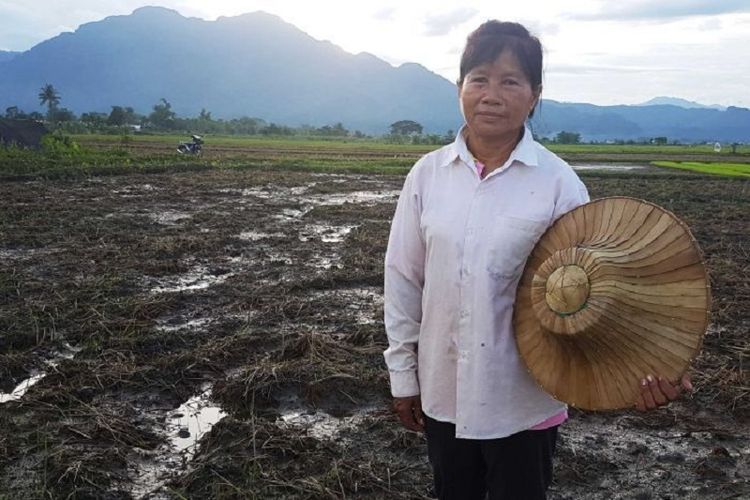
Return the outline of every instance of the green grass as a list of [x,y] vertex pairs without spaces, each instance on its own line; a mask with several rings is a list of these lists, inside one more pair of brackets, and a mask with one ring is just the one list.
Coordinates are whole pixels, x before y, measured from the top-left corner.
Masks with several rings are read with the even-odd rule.
[[22,180],[40,178],[77,178],[91,176],[207,170],[211,169],[272,170],[303,171],[325,173],[397,174],[406,174],[415,162],[412,158],[360,158],[346,157],[320,158],[304,155],[294,157],[274,155],[256,158],[234,157],[195,157],[176,153],[146,154],[132,152],[117,148],[113,145],[113,149],[95,150],[84,148],[69,154],[51,154],[39,151],[0,148],[0,180]]
[[114,174],[157,172],[207,169],[215,166],[191,157],[183,157],[175,153],[174,157],[164,156],[140,156],[136,158],[127,151],[119,149],[94,151],[83,148],[74,152],[58,154],[51,154],[47,152],[0,147],[0,180],[40,178],[59,178]]
[[[391,144],[379,138],[358,138],[287,136],[255,136],[205,135],[206,148],[217,147],[267,149],[302,149],[312,151],[344,152],[351,151],[365,151],[422,154],[437,149],[439,145],[411,144]],[[687,155],[707,155],[713,158],[745,156],[750,158],[750,145],[739,145],[733,154],[731,147],[724,147],[720,153],[714,152],[713,145],[707,144],[656,145],[650,144],[549,144],[544,145],[555,153],[563,155],[568,154],[626,155],[630,154],[651,155],[674,155],[675,157]],[[122,135],[83,134],[71,136],[73,140],[84,145],[92,143],[132,146],[162,144],[171,148],[189,139],[188,134],[146,134],[129,135],[126,144],[122,144]]]
[[[427,152],[438,148],[438,145],[393,144],[379,138],[356,138],[293,136],[253,136],[205,135],[206,146],[269,148],[285,149],[340,150],[363,150],[405,152]],[[720,153],[715,153],[712,145],[707,144],[685,145],[613,144],[559,144],[547,143],[546,147],[555,153],[630,154],[672,154],[676,155],[695,154],[709,154],[716,157],[741,155],[750,155],[750,145],[739,145],[733,154],[730,146],[725,146]],[[133,146],[139,143],[174,145],[189,140],[189,134],[138,134],[128,136]],[[122,135],[92,134],[71,135],[74,140],[83,144],[92,142],[120,144]]]
[[709,163],[687,162],[657,161],[651,163],[656,166],[671,168],[710,174],[737,177],[750,177],[750,164],[722,163]]
[[717,157],[739,155],[750,155],[750,146],[746,145],[738,146],[733,154],[731,147],[724,147],[720,153],[715,153],[713,145],[700,144],[690,145],[661,145],[639,144],[625,144],[621,145],[613,144],[544,144],[547,148],[556,153],[602,153],[625,154],[671,154],[675,155],[694,154],[709,154]]
[[[272,149],[305,149],[329,151],[368,150],[376,151],[411,152],[419,153],[434,150],[440,146],[432,145],[393,144],[379,139],[366,139],[333,137],[329,138],[319,137],[291,136],[237,136],[205,135],[206,146]],[[145,144],[155,144],[176,145],[190,140],[189,134],[165,134],[143,135],[129,135],[128,145],[136,146],[140,143]],[[91,134],[71,135],[72,139],[83,144],[94,142],[102,143],[121,144],[123,135]]]

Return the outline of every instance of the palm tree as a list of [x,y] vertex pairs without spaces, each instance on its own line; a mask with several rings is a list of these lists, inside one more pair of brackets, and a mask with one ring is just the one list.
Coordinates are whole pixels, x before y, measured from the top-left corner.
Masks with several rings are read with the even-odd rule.
[[59,103],[61,98],[57,91],[52,84],[46,83],[40,90],[38,96],[41,105],[48,105],[48,116],[51,117],[54,111]]

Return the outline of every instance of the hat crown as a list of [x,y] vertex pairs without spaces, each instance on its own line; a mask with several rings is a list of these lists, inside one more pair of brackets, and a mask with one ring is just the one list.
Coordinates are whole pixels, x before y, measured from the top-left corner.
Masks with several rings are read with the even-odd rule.
[[552,311],[562,316],[565,316],[580,311],[586,304],[590,290],[590,285],[588,277],[585,270],[581,267],[577,265],[565,265],[557,268],[547,279],[545,299],[547,304]]

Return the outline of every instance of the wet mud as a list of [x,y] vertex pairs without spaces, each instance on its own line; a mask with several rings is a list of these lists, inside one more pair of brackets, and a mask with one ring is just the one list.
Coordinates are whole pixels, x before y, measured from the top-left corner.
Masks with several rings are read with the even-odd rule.
[[[389,225],[403,177],[259,171],[214,171],[0,183],[0,456],[0,498],[431,498],[432,490],[423,436],[401,429],[389,409],[388,381],[381,355],[386,343],[382,320],[382,265]],[[644,414],[633,411],[594,413],[576,411],[561,429],[551,499],[750,498],[750,380],[748,376],[750,279],[750,183],[690,175],[648,176],[635,169],[627,175],[583,172],[592,196],[625,195],[641,197],[672,210],[689,224],[705,253],[714,297],[711,327],[692,372],[696,391],[664,409]]]

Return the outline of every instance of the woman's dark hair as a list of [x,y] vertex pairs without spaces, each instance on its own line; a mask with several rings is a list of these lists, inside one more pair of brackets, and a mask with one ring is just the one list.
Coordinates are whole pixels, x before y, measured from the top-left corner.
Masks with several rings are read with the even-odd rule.
[[533,90],[539,89],[542,83],[542,71],[543,59],[541,43],[538,38],[534,36],[521,24],[510,22],[502,22],[495,20],[485,22],[469,35],[460,62],[460,75],[457,84],[462,85],[466,76],[471,70],[480,65],[494,62],[504,50],[510,50],[518,60],[525,75],[529,81]]

